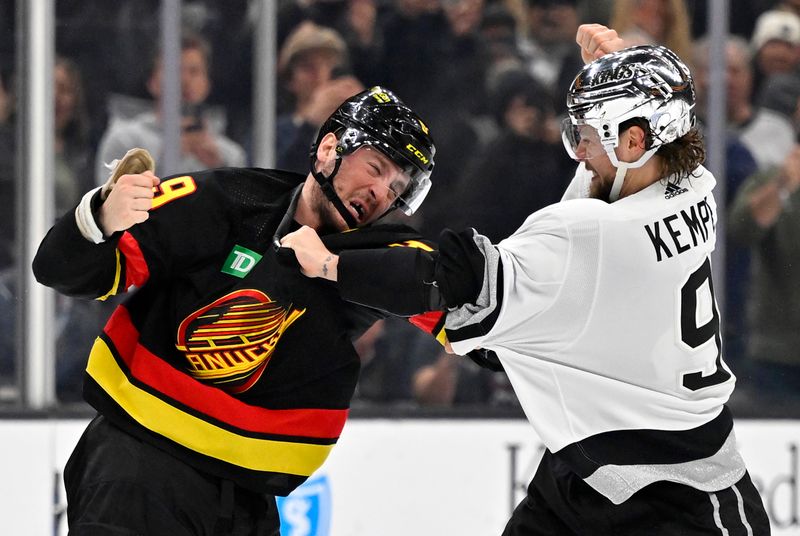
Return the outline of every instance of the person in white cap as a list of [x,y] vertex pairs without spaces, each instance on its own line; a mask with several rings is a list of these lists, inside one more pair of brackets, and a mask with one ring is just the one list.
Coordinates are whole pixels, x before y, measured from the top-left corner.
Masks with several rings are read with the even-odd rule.
[[757,79],[756,85],[760,87],[760,82],[775,74],[787,73],[797,69],[800,64],[800,16],[790,11],[778,10],[771,10],[763,13],[757,20],[751,41],[751,47],[753,55]]

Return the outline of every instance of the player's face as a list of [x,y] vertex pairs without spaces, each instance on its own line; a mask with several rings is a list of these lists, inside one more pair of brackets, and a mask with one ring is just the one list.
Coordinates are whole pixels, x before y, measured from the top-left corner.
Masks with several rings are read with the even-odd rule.
[[[337,194],[359,226],[372,223],[385,213],[408,187],[409,179],[395,163],[381,152],[365,145],[349,155],[342,157],[342,163],[333,182]],[[324,219],[337,230],[346,230],[347,226],[344,220],[332,204],[324,196],[326,207]],[[334,160],[329,160],[323,164],[324,173],[328,174],[333,170]]]
[[592,172],[592,178],[590,183],[589,194],[590,198],[600,199],[608,202],[611,190],[616,174],[617,169],[612,163],[607,153],[603,152],[603,154],[584,161],[587,169]]
[[562,126],[563,139],[566,149],[572,158],[585,164],[592,174],[589,195],[593,198],[607,200],[616,174],[616,168],[612,163],[605,148],[602,144],[600,136],[596,129],[588,125],[581,125],[577,126],[571,125],[567,119]]

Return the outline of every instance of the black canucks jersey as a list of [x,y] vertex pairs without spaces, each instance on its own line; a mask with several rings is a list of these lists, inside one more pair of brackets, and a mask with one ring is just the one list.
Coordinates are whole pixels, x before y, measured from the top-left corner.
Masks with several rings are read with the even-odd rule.
[[[130,298],[116,310],[93,346],[86,369],[83,393],[88,402],[117,425],[200,468],[254,490],[286,495],[322,464],[340,435],[359,373],[359,358],[350,342],[384,314],[376,310],[344,302],[331,282],[303,277],[291,252],[274,247],[274,236],[301,187],[303,176],[283,172],[257,169],[221,169],[165,178],[157,189],[149,219],[97,245],[83,238],[70,212],[48,232],[33,264],[38,280],[64,293],[100,299],[136,287]],[[398,225],[379,225],[324,237],[329,249],[398,246],[428,247],[411,228]]]

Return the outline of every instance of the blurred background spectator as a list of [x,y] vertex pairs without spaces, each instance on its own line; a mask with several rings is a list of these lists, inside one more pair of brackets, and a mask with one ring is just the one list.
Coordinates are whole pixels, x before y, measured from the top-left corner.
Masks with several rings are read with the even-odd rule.
[[[631,40],[665,44],[694,63],[700,123],[707,120],[709,3],[704,0],[279,0],[277,4],[276,113],[276,166],[304,173],[308,170],[308,147],[321,123],[341,101],[366,86],[383,83],[426,117],[438,147],[431,194],[411,223],[433,238],[445,226],[474,225],[496,240],[510,234],[529,213],[558,199],[575,166],[565,157],[556,126],[565,106],[564,94],[582,63],[573,37],[582,22],[609,23]],[[730,32],[726,46],[727,135],[725,184],[728,197],[718,205],[734,203],[740,222],[728,222],[746,237],[726,241],[725,354],[746,387],[751,370],[738,370],[767,353],[748,343],[747,326],[759,333],[765,328],[745,318],[744,311],[765,306],[777,283],[769,278],[784,269],[786,251],[775,245],[791,225],[792,205],[764,230],[751,215],[741,215],[763,182],[765,189],[791,160],[800,122],[797,117],[800,0],[754,0],[730,3]],[[148,147],[158,159],[160,146],[158,60],[158,41],[160,0],[83,0],[56,2],[56,48],[59,55],[55,73],[55,200],[59,214],[69,210],[85,190],[108,176],[103,165],[136,145]],[[196,40],[182,53],[182,89],[185,105],[184,159],[178,171],[244,163],[252,139],[253,31],[259,3],[248,0],[182,0],[181,28]],[[363,370],[357,398],[361,407],[388,404],[415,407],[452,407],[474,403],[502,408],[505,376],[478,369],[471,361],[444,356],[438,343],[426,339],[404,320],[383,321],[359,341]],[[13,83],[15,0],[0,0],[0,121],[0,200],[5,210],[0,227],[0,334],[0,375],[11,374],[15,306],[14,237],[15,123]],[[112,305],[58,300],[57,330],[60,353],[57,375],[59,400],[77,400],[86,351]],[[790,317],[797,297],[784,306]],[[748,256],[754,255],[752,286]]]
[[763,85],[757,99],[757,109],[751,120],[741,131],[740,138],[742,142],[753,157],[760,170],[766,170],[781,166],[798,139],[798,125],[796,112],[798,99],[800,95],[800,71],[776,74],[769,77]]
[[[737,135],[739,130],[751,120],[753,113],[752,97],[753,93],[753,68],[749,45],[744,38],[737,36],[729,36],[725,42],[726,65],[725,81],[726,97],[726,116],[729,133]],[[696,115],[702,123],[706,123],[707,105],[707,99],[710,87],[709,70],[709,51],[710,43],[708,37],[702,37],[694,43],[691,54],[697,93]]]
[[345,73],[349,72],[347,46],[339,33],[330,28],[319,26],[310,21],[304,21],[288,36],[278,55],[278,67],[284,91],[283,111],[277,116],[276,135],[276,167],[306,174],[309,167],[308,148],[315,138],[319,127],[344,100],[363,89],[363,85],[354,77]]
[[[94,187],[92,171],[93,153],[89,139],[90,127],[84,94],[83,76],[74,62],[64,57],[58,57],[55,61],[54,84],[54,128],[55,132],[54,149],[55,208],[57,217],[67,214],[77,205],[84,193]],[[56,346],[60,349],[57,356],[56,389],[59,400],[63,402],[75,402],[81,400],[81,381],[86,359],[94,339],[111,311],[111,305],[68,298],[57,294],[56,299]]]
[[94,186],[91,173],[93,152],[89,140],[89,120],[84,93],[83,78],[76,64],[70,59],[60,57],[55,60],[54,83],[54,110],[55,198],[56,214],[60,215],[76,205],[83,194]]
[[[399,75],[398,82],[409,89],[417,87],[406,101],[426,118],[437,144],[435,185],[429,193],[417,224],[425,235],[436,236],[448,224],[451,214],[452,194],[463,189],[464,173],[472,157],[482,146],[485,140],[483,136],[483,117],[487,112],[487,96],[486,77],[492,57],[481,32],[485,0],[442,0],[440,10],[432,11],[430,7],[416,7],[416,20],[423,21],[429,43],[418,42],[420,57],[405,71],[395,70],[393,78]],[[388,43],[392,36],[403,31],[403,25],[411,22],[407,21],[384,32]],[[397,0],[397,6],[407,6],[414,3],[407,0]],[[426,64],[423,79],[419,77],[419,67]],[[387,58],[387,65],[391,65],[391,52]],[[427,39],[421,33],[418,38]]]
[[209,43],[199,36],[187,33],[181,40],[181,70],[180,75],[182,108],[181,157],[175,169],[163,169],[163,164],[159,167],[162,151],[162,136],[160,120],[160,108],[162,65],[160,54],[154,58],[147,88],[154,100],[150,109],[129,118],[112,118],[98,148],[95,170],[95,179],[97,184],[105,183],[109,173],[108,165],[115,159],[120,158],[132,147],[146,148],[156,158],[157,166],[156,173],[164,176],[180,171],[187,171],[226,166],[244,166],[245,154],[242,148],[225,135],[224,117],[212,114],[205,104],[211,89],[209,70],[211,59],[211,49]]
[[350,58],[350,67],[355,77],[370,85],[380,84],[386,69],[382,62],[382,56],[385,44],[379,19],[379,9],[386,3],[375,0],[309,0],[301,2],[283,2],[278,15],[278,46],[283,47],[289,35],[305,22],[311,22],[318,26],[327,26],[334,30],[344,39]]
[[381,404],[390,404],[401,407],[426,408],[449,408],[468,406],[490,408],[519,409],[518,401],[504,372],[494,372],[479,366],[470,360],[447,354],[439,343],[403,319],[389,318],[375,324],[357,341],[356,348],[360,356],[362,369],[354,402],[359,407]]
[[[59,55],[54,62],[53,87],[54,107],[54,158],[53,169],[55,212],[56,219],[69,212],[76,206],[84,192],[93,187],[92,164],[93,151],[90,141],[90,127],[84,92],[83,77],[75,62]],[[16,206],[13,182],[15,163],[15,141],[13,105],[13,95],[3,92],[0,105],[4,110],[5,122],[0,129],[0,136],[8,143],[0,164],[0,184],[2,188],[3,205],[11,216],[9,226],[3,225],[2,242],[2,264],[0,268],[0,378],[16,375],[13,361],[15,324],[17,315],[18,287],[12,260],[16,255],[13,238]],[[58,349],[56,379],[58,398],[62,401],[76,401],[80,399],[81,374],[92,342],[110,310],[99,304],[57,296],[55,334]]]
[[455,196],[455,207],[466,207],[450,217],[455,227],[473,226],[494,241],[498,241],[512,234],[532,212],[559,200],[574,172],[574,162],[564,154],[553,104],[554,97],[527,72],[511,70],[502,75],[493,93],[491,101],[495,119],[500,127],[499,132],[477,156],[466,173],[460,190]]
[[797,71],[800,64],[800,16],[792,11],[778,10],[772,10],[764,13],[758,17],[751,41],[751,48],[754,60],[754,93],[758,94],[765,79],[777,74],[783,74]]
[[731,239],[751,248],[753,263],[753,276],[748,295],[747,317],[749,322],[746,371],[751,382],[744,384],[778,416],[800,403],[800,332],[797,328],[800,323],[800,248],[800,209],[800,145],[795,145],[780,167],[756,174],[746,181],[737,196],[732,208],[729,221],[729,235]]
[[[716,179],[725,182],[726,199],[717,199],[718,204],[729,206],[744,180],[757,170],[757,164],[752,154],[740,137],[742,131],[752,120],[755,114],[752,98],[753,69],[748,41],[740,36],[729,36],[725,41],[726,66],[725,77],[726,111],[725,176]],[[723,327],[726,347],[726,358],[734,367],[744,359],[744,347],[747,337],[745,316],[746,290],[749,279],[750,254],[748,249],[728,240],[725,250],[725,272],[726,278],[724,319]],[[707,120],[707,101],[710,88],[709,67],[709,52],[710,42],[706,36],[694,42],[692,58],[697,95],[696,111],[699,125],[702,131]]]
[[553,95],[560,96],[555,101],[555,108],[558,113],[563,113],[566,109],[565,96],[575,75],[583,65],[579,50],[575,45],[575,37],[580,21],[578,11],[578,2],[574,0],[525,0],[527,7],[525,14],[525,35],[520,45],[530,74]]
[[683,58],[691,58],[691,34],[690,21],[685,0],[616,0],[610,24],[623,38],[634,44],[659,44],[670,48]]

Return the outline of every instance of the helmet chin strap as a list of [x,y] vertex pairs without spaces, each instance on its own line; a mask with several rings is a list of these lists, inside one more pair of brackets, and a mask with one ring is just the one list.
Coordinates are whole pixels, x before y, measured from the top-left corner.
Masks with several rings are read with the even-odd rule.
[[612,203],[618,200],[622,185],[623,185],[625,176],[629,168],[628,163],[621,163],[617,168],[614,180],[612,184],[611,190],[609,194],[609,203]]
[[340,156],[336,156],[334,168],[330,175],[326,176],[321,172],[316,170],[317,157],[315,149],[310,156],[310,166],[311,172],[327,199],[332,203],[344,220],[349,229],[353,229],[358,226],[357,222],[350,212],[336,193],[333,184],[333,180],[339,170],[342,160]]
[[642,167],[654,155],[658,148],[658,147],[646,151],[636,162],[620,162],[616,160],[616,155],[612,152],[616,167],[616,172],[609,196],[609,203],[612,203],[618,200],[624,180],[628,170]]

